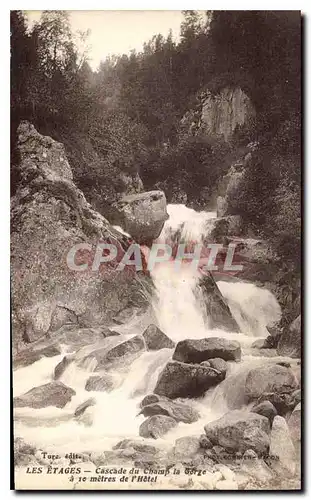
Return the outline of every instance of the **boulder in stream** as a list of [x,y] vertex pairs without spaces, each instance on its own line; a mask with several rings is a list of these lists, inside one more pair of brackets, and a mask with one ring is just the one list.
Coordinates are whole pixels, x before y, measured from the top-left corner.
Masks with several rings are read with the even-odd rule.
[[235,340],[230,340],[220,337],[208,337],[210,338],[196,339],[188,339],[178,342],[173,355],[174,360],[186,363],[200,363],[203,361],[215,358],[220,358],[226,361],[240,361],[241,357],[241,345]]
[[110,392],[114,387],[114,382],[113,378],[110,374],[106,373],[108,374],[102,374],[99,376],[93,376],[89,377],[86,383],[85,388],[86,391],[97,391]]
[[204,427],[207,438],[215,445],[220,445],[229,451],[239,451],[243,453],[248,449],[252,449],[259,455],[265,455],[269,448],[269,442],[270,424],[268,418],[257,414],[240,410],[235,410],[227,413],[219,419],[209,423]]
[[137,358],[140,354],[146,350],[146,346],[144,338],[139,335],[137,335],[124,341],[124,337],[117,339],[112,345],[108,345],[95,349],[84,358],[81,360],[81,366],[94,360],[95,364],[94,371],[108,370],[114,368],[118,365],[123,367],[127,365]]
[[[197,294],[203,302],[206,310],[206,316],[209,320],[209,328],[218,328],[233,332],[240,332],[240,328],[233,316],[225,298],[224,298],[217,285],[211,273],[209,272],[203,275],[199,281],[196,290]],[[217,355],[213,356],[217,358]]]
[[116,212],[114,218],[115,222],[134,238],[139,244],[151,244],[160,234],[164,224],[168,217],[166,206],[166,200],[164,192],[156,190],[137,194],[127,195],[117,202],[115,206]]
[[177,426],[176,420],[168,416],[162,415],[155,415],[146,419],[140,426],[139,431],[139,435],[146,438],[152,438],[156,439],[164,435],[173,428]]
[[166,400],[161,400],[163,401],[156,402],[143,407],[140,413],[141,413],[146,417],[156,415],[166,415],[171,417],[178,421],[186,423],[192,423],[198,420],[200,415],[196,410],[186,403],[182,403],[174,401]]
[[148,350],[159,350],[165,348],[173,348],[176,344],[164,333],[155,325],[151,324],[146,329],[143,334],[146,344]]
[[245,384],[245,392],[249,402],[256,399],[267,393],[289,393],[297,388],[297,381],[293,372],[288,368],[275,364],[268,364],[250,370],[247,376]]
[[24,367],[30,365],[35,362],[44,357],[52,357],[61,354],[61,349],[57,344],[51,343],[47,343],[40,346],[26,348],[17,353],[14,359],[13,365],[14,369]]
[[216,385],[224,379],[223,373],[210,367],[206,367],[198,364],[189,364],[176,361],[167,363],[167,364],[162,372],[159,376],[156,386],[154,390],[155,394],[173,399],[181,397],[182,398],[197,397],[202,395],[211,387]]
[[44,408],[50,406],[54,406],[58,408],[63,408],[71,399],[76,393],[75,391],[61,382],[54,381],[37,387],[33,388],[24,394],[20,396],[14,398],[13,403],[14,407],[19,408],[19,407]]

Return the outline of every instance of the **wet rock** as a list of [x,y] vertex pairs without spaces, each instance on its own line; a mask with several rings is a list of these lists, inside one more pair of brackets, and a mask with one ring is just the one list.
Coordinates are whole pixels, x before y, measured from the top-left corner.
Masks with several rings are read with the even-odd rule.
[[260,455],[266,454],[269,447],[269,437],[270,427],[269,420],[264,416],[239,410],[235,410],[225,414],[224,416],[217,420],[209,423],[204,427],[206,435],[210,441],[216,445],[222,446],[229,451],[239,451],[243,452],[248,449],[252,449]]
[[291,414],[288,420],[288,426],[292,440],[293,440],[294,444],[299,443],[300,443],[301,439],[301,403],[298,403],[294,410]]
[[139,314],[139,309],[131,306],[124,309],[112,318],[114,322],[119,325],[125,324],[131,321],[135,316]]
[[299,315],[291,324],[290,326],[285,328],[282,333],[279,340],[278,344],[277,349],[279,355],[288,356],[296,358],[301,356],[301,315]]
[[249,401],[256,399],[263,395],[265,393],[273,392],[274,393],[288,393],[297,388],[297,382],[294,375],[291,370],[282,366],[275,364],[266,365],[250,370],[247,376],[245,386],[245,392]]
[[295,455],[295,449],[293,443],[291,439],[290,432],[285,419],[280,416],[275,416],[272,427],[271,434],[270,448],[269,455],[275,459],[277,459],[281,466],[285,467],[289,472],[294,473],[296,468],[294,459]]
[[196,364],[189,364],[175,361],[167,363],[167,364],[162,372],[159,376],[154,392],[155,394],[173,399],[180,397],[196,397],[200,396],[210,388],[223,380],[224,375],[220,372],[210,367],[206,367]]
[[186,423],[193,423],[199,419],[199,413],[190,406],[184,403],[179,403],[174,401],[166,400],[168,401],[161,400],[163,401],[156,402],[143,407],[140,413],[141,413],[146,417],[156,415],[166,415],[171,417],[178,421]]
[[226,361],[240,361],[241,357],[241,348],[239,342],[234,340],[230,340],[220,337],[209,337],[211,338],[195,339],[188,339],[178,342],[173,355],[174,360],[186,363],[201,363],[202,361],[209,360],[213,358],[220,358]]
[[[204,303],[206,313],[206,317],[208,317],[209,324],[209,328],[220,328],[232,332],[239,332],[240,329],[236,321],[233,317],[226,300],[223,296],[218,287],[211,273],[208,273],[201,277],[196,288],[195,292],[198,297],[198,299]],[[217,354],[215,354],[211,357],[222,357]]]
[[96,404],[96,400],[93,398],[89,398],[84,402],[79,405],[76,409],[74,413],[74,416],[77,417],[81,415],[85,412],[85,410],[91,406],[93,406]]
[[220,358],[214,358],[209,360],[209,363],[211,367],[219,371],[223,374],[225,375],[227,371],[228,367],[227,362]]
[[21,396],[14,398],[13,403],[16,408],[20,407],[43,408],[50,406],[55,406],[59,408],[63,408],[71,399],[76,393],[74,390],[68,387],[61,382],[55,382],[57,381],[39,386],[32,389]]
[[268,418],[270,422],[271,426],[275,416],[277,415],[277,411],[273,405],[270,401],[263,401],[263,402],[259,404],[254,406],[251,411],[260,415],[262,415]]
[[166,401],[169,399],[164,396],[160,396],[156,394],[150,394],[146,396],[145,396],[142,401],[141,400],[140,407],[142,408],[145,406],[155,403],[156,403],[163,400]]
[[138,335],[137,335],[128,340],[118,342],[112,347],[107,346],[95,350],[86,356],[81,363],[88,363],[94,359],[95,363],[94,371],[99,371],[112,368],[117,364],[124,366],[125,365],[130,363],[138,357],[142,352],[146,350],[146,345],[143,337]]
[[86,391],[95,391],[110,392],[114,387],[114,380],[112,376],[108,374],[103,374],[105,375],[97,376],[90,376],[86,383],[85,388]]
[[148,350],[159,350],[165,348],[174,348],[175,344],[171,339],[160,330],[157,326],[152,324],[147,327],[143,334],[146,344]]
[[35,348],[29,347],[31,348],[24,349],[17,353],[14,357],[13,361],[13,365],[14,369],[24,367],[30,365],[35,362],[44,357],[52,357],[61,354],[61,348],[56,344],[49,344],[47,345],[39,346]]
[[168,218],[166,207],[166,201],[165,194],[161,191],[151,191],[125,196],[116,205],[115,222],[123,228],[128,233],[140,244],[150,244],[159,236],[162,230],[164,223]]
[[58,380],[62,375],[66,369],[72,362],[74,358],[73,355],[67,355],[63,357],[63,358],[56,366],[54,370],[54,380]]
[[160,415],[156,415],[148,418],[140,425],[139,431],[139,435],[146,438],[152,438],[156,439],[164,435],[173,428],[177,426],[177,422],[172,418],[168,416]]

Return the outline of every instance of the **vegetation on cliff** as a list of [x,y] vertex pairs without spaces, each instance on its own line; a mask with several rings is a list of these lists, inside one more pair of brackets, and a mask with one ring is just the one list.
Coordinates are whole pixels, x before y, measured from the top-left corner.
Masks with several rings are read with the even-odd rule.
[[[174,41],[170,33],[166,38],[156,34],[139,53],[111,57],[102,62],[97,71],[92,71],[87,59],[87,51],[77,50],[76,35],[71,32],[68,14],[62,11],[44,11],[41,20],[30,29],[22,11],[11,11],[12,161],[16,163],[14,141],[16,129],[21,118],[31,121],[41,133],[47,134],[64,143],[77,184],[96,208],[108,217],[110,204],[122,193],[140,191],[142,179],[146,189],[160,188],[165,190],[168,201],[185,201],[192,206],[205,207],[212,203],[219,182],[233,161],[244,155],[249,141],[260,144],[248,163],[247,171],[237,194],[229,203],[231,213],[241,215],[246,228],[272,241],[279,260],[279,280],[292,283],[288,301],[295,301],[299,294],[300,254],[300,183],[301,179],[300,108],[301,20],[299,11],[206,11],[204,21],[196,11],[185,11],[179,41]],[[214,95],[226,88],[241,88],[251,100],[257,116],[247,127],[237,127],[230,141],[226,142],[220,137],[213,137],[183,129],[182,120],[187,112],[200,108],[200,93],[206,88]],[[12,191],[18,181],[18,171],[13,168]],[[79,46],[86,46],[87,34],[80,34]]]

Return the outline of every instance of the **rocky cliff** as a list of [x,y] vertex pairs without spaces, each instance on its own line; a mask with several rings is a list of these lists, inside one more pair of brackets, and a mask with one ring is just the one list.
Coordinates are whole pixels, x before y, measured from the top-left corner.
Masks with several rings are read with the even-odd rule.
[[234,133],[238,127],[249,126],[255,117],[255,109],[249,97],[239,88],[224,88],[217,94],[212,94],[208,89],[200,92],[197,98],[197,104],[194,109],[188,112],[184,117],[182,121],[182,127],[186,128],[194,134],[198,133],[202,133],[214,138],[221,138],[228,142],[231,140]]
[[11,215],[11,259],[12,281],[13,341],[14,350],[18,350],[28,343],[32,343],[66,324],[75,324],[88,327],[105,324],[116,314],[132,304],[143,308],[147,306],[146,290],[151,282],[145,274],[136,273],[117,272],[114,265],[106,266],[104,272],[93,272],[90,265],[83,271],[73,271],[68,267],[67,258],[69,250],[76,244],[85,243],[92,247],[92,251],[86,256],[81,255],[82,261],[90,264],[95,247],[99,241],[115,243],[121,258],[130,244],[130,239],[114,229],[104,217],[93,210],[80,190],[75,186],[71,169],[66,157],[63,145],[48,137],[40,135],[29,122],[21,122],[18,131],[19,172],[20,180],[16,193],[12,200]]

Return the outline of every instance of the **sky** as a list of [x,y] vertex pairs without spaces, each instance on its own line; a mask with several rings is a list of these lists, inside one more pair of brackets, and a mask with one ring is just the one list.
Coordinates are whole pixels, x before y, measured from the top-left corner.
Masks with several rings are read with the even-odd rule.
[[[89,49],[89,62],[94,71],[98,68],[100,61],[113,54],[128,54],[132,49],[141,50],[144,42],[149,41],[154,34],[160,33],[165,36],[167,36],[171,28],[174,40],[178,40],[180,29],[180,25],[183,19],[182,11],[130,11],[121,10],[117,11],[70,11],[70,19],[73,32],[80,30],[84,31],[91,30],[88,40]],[[41,11],[26,11],[27,16],[31,25],[35,21],[39,20]]]

